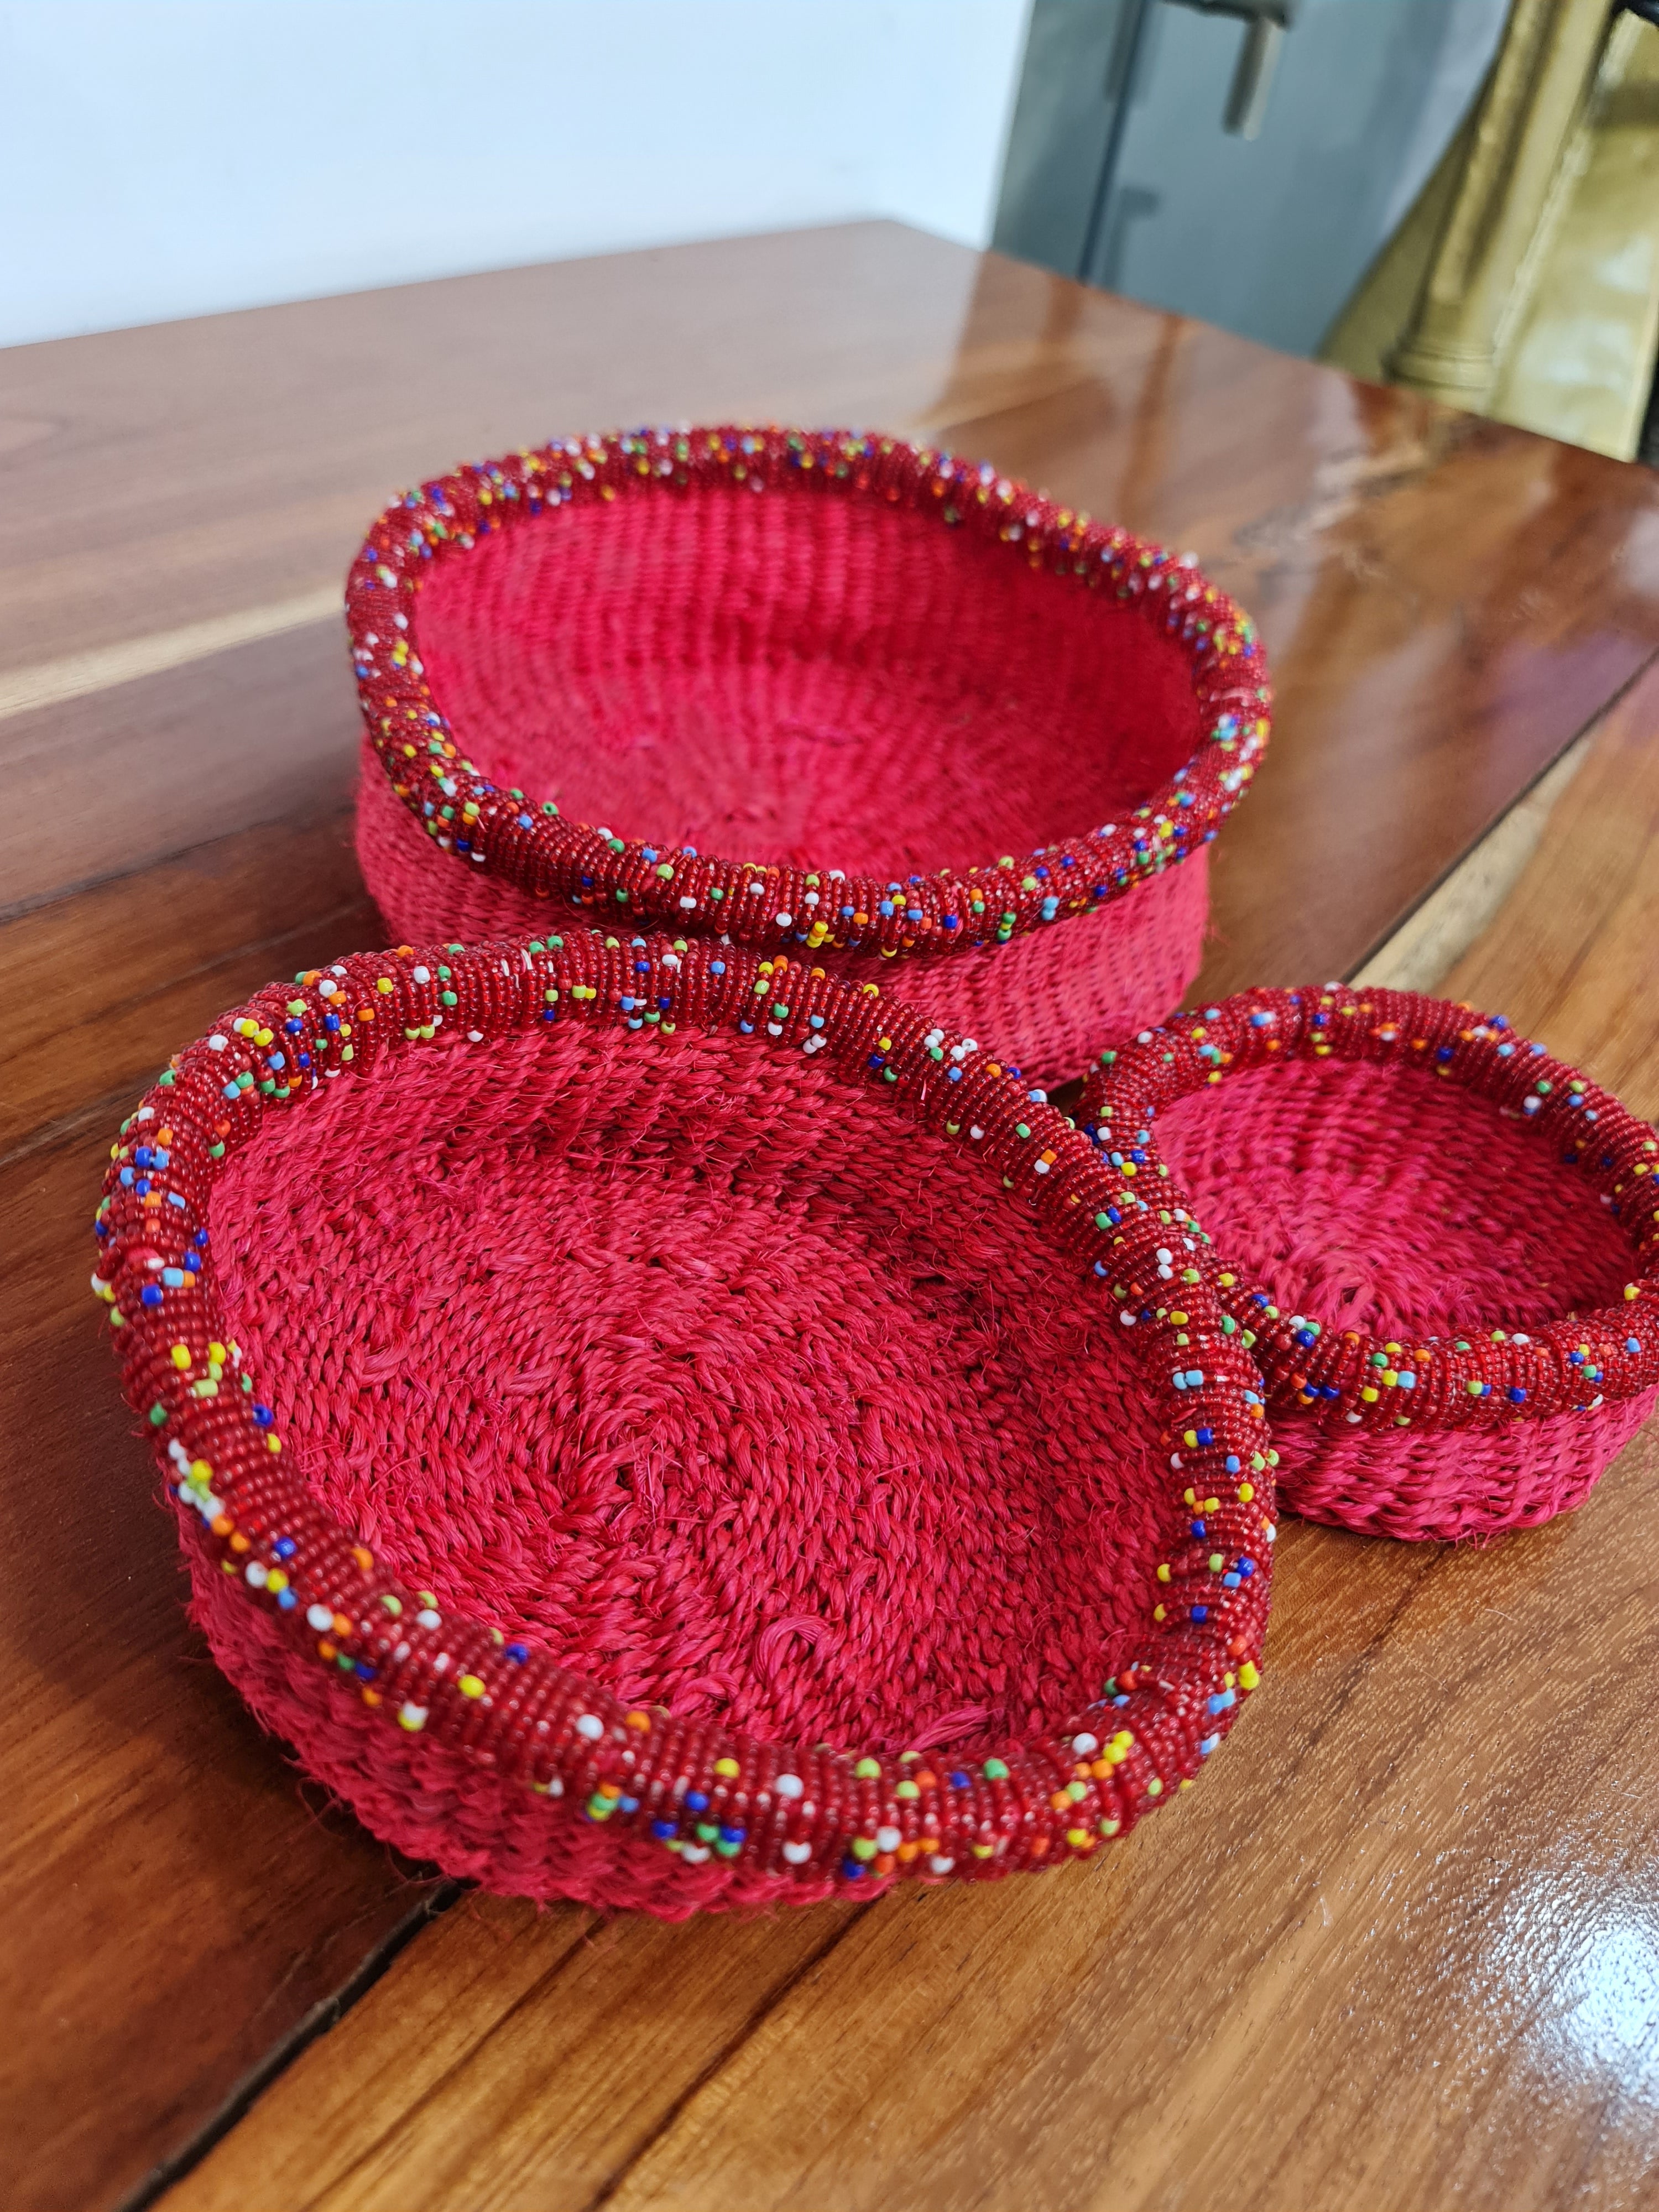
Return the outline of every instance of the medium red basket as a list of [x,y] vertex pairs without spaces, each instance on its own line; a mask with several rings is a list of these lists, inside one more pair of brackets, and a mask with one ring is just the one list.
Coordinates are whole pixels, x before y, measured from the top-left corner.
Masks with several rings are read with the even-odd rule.
[[1110,1267],[1157,1267],[1158,1224],[1132,1208],[1080,1133],[1004,1068],[909,1009],[779,957],[583,931],[552,939],[355,957],[265,991],[177,1058],[120,1133],[99,1212],[100,1273],[131,1402],[148,1420],[190,1557],[196,1618],[248,1704],[383,1838],[501,1891],[684,1913],[872,1891],[893,1877],[983,1878],[1085,1856],[1195,1773],[1255,1683],[1269,1595],[1273,1497],[1258,1376],[1202,1283],[1131,1336],[1117,1327],[1102,1279]]
[[1652,1409],[1659,1376],[1659,1144],[1651,1127],[1497,1016],[1413,994],[1333,986],[1251,992],[1186,1015],[1104,1055],[1085,1090],[1084,1125],[1117,1172],[1172,1218],[1182,1266],[1216,1283],[1228,1318],[1267,1379],[1282,1501],[1309,1518],[1397,1537],[1455,1540],[1532,1525],[1577,1504]]
[[367,882],[393,929],[412,941],[530,933],[580,920],[714,936],[866,976],[902,958],[904,990],[961,1032],[991,1040],[1039,1083],[1081,1073],[1102,1035],[1164,1017],[1197,972],[1207,915],[1207,841],[1249,781],[1269,731],[1266,665],[1250,623],[1189,564],[951,455],[862,434],[721,428],[571,440],[423,483],[379,519],[349,574],[347,609],[366,725],[357,843]]

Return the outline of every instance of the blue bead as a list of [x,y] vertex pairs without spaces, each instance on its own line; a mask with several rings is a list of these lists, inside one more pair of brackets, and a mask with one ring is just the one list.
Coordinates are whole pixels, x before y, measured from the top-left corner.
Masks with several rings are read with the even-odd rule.
[[293,1556],[297,1547],[295,1540],[290,1537],[283,1536],[276,1539],[273,1546],[273,1549],[279,1559],[285,1559]]
[[971,1786],[970,1778],[966,1771],[959,1769],[952,1771],[948,1778],[951,1787],[960,1790],[966,1790]]
[[1213,1442],[1213,1431],[1207,1427],[1200,1427],[1195,1431],[1200,1447],[1206,1446]]
[[866,1869],[863,1864],[854,1859],[849,1858],[843,1861],[840,1870],[843,1877],[850,1880],[865,1878]]
[[700,1812],[707,1808],[709,1801],[707,1794],[699,1790],[691,1790],[687,1793],[684,1802],[688,1809],[696,1812]]
[[142,1304],[149,1307],[160,1306],[163,1301],[163,1291],[160,1287],[153,1285],[145,1285],[140,1293]]
[[270,1426],[274,1419],[274,1413],[270,1408],[262,1404],[257,1403],[252,1408],[252,1419],[258,1425],[264,1427]]
[[1197,1623],[1202,1623],[1207,1620],[1208,1609],[1206,1606],[1194,1605],[1191,1609],[1191,1619]]
[[668,1820],[660,1820],[652,1822],[650,1832],[653,1838],[662,1841],[671,1838],[677,1833],[677,1824]]
[[506,1656],[515,1663],[523,1664],[527,1661],[529,1655],[528,1646],[521,1641],[511,1641],[504,1646]]

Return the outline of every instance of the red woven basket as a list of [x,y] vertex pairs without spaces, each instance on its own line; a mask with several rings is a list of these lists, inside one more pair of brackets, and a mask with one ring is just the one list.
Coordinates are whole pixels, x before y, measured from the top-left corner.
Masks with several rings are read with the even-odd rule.
[[1102,1293],[1106,1267],[1156,1268],[1157,1224],[1107,1197],[1118,1185],[1081,1134],[1017,1078],[909,1009],[780,957],[580,931],[567,939],[356,957],[265,992],[177,1059],[120,1133],[99,1216],[100,1273],[131,1401],[151,1425],[215,1656],[258,1714],[385,1839],[502,1891],[683,1913],[872,1890],[896,1875],[978,1879],[1086,1856],[1197,1771],[1257,1679],[1274,1530],[1260,1379],[1202,1284],[1129,1337]]
[[410,492],[377,521],[349,575],[347,609],[366,725],[357,843],[367,882],[393,929],[412,941],[527,933],[578,919],[708,935],[865,975],[902,956],[904,990],[962,1032],[992,1040],[1040,1083],[1080,1073],[1102,1035],[1164,1016],[1197,971],[1207,913],[1207,842],[1250,779],[1268,732],[1266,667],[1250,623],[1189,565],[951,456],[857,433],[710,428],[578,440],[462,471]]
[[1228,1319],[1267,1376],[1282,1501],[1310,1518],[1399,1537],[1457,1540],[1534,1524],[1578,1504],[1653,1407],[1659,1369],[1659,1144],[1651,1127],[1498,1017],[1412,994],[1330,986],[1229,998],[1106,1054],[1085,1089],[1084,1126],[1131,1188],[1151,1194],[1183,1236],[1188,1267],[1217,1285]]

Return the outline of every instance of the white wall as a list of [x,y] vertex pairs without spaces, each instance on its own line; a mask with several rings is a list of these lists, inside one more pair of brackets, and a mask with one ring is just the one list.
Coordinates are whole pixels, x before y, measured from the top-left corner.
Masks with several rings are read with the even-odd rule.
[[0,0],[0,344],[550,258],[869,215],[894,216],[976,245],[987,239],[1022,43],[1027,0]]

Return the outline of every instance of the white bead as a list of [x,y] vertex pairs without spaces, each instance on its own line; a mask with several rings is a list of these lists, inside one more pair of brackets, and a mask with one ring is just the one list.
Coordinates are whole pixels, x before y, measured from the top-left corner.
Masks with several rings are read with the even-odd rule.
[[605,1732],[603,1722],[595,1716],[585,1714],[576,1719],[575,1726],[577,1733],[589,1741],[596,1741],[603,1737]]
[[680,1855],[684,1862],[692,1864],[700,1864],[707,1861],[710,1855],[708,1848],[688,1844],[684,1846]]
[[930,1870],[936,1875],[944,1875],[951,1872],[954,1866],[954,1857],[935,1855],[929,1859]]
[[1071,1748],[1079,1758],[1087,1757],[1098,1750],[1098,1740],[1092,1733],[1084,1732],[1073,1737]]
[[417,964],[412,970],[413,980],[419,984],[425,984],[431,980],[430,971],[424,964]]
[[895,1852],[902,1841],[901,1830],[892,1826],[884,1826],[878,1829],[875,1838],[878,1850],[884,1853]]
[[776,1777],[773,1786],[778,1796],[789,1799],[799,1799],[804,1793],[804,1784],[801,1778],[793,1773],[782,1773]]
[[811,1846],[806,1842],[792,1841],[785,1843],[782,1847],[782,1856],[787,1862],[793,1866],[805,1863],[811,1857]]
[[209,1048],[216,1053],[222,1052],[228,1046],[228,1038],[222,1034],[216,1033],[208,1039]]
[[307,1608],[307,1620],[309,1626],[319,1633],[332,1627],[332,1613],[330,1608],[321,1604],[313,1604]]

